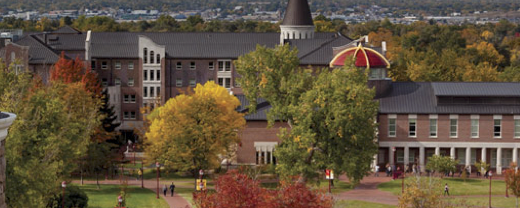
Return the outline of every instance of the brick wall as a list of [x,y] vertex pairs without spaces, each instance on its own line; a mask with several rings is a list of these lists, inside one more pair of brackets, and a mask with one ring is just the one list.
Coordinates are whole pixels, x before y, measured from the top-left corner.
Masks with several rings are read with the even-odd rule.
[[283,123],[277,123],[271,128],[267,129],[267,121],[248,121],[245,129],[241,133],[241,144],[237,151],[237,162],[244,164],[256,164],[256,150],[253,142],[281,142],[277,135],[279,132],[281,127],[285,127],[288,128],[287,124]]

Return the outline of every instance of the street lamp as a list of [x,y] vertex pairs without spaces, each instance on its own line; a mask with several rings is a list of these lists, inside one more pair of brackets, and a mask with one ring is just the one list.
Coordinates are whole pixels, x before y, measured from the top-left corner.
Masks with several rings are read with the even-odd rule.
[[65,208],[65,189],[67,185],[66,186],[66,181],[64,181],[61,183],[62,189],[62,208]]
[[489,186],[489,208],[491,208],[491,189],[492,175],[492,171],[489,171],[489,177],[490,181]]
[[157,199],[159,199],[159,176],[160,166],[159,162],[156,162],[157,174]]
[[118,196],[119,208],[123,207],[122,206],[123,199],[121,195]]

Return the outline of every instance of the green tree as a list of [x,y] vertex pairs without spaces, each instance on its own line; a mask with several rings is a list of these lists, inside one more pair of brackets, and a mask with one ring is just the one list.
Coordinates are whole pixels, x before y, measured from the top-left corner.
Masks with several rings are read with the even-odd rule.
[[516,208],[520,207],[519,206],[518,199],[520,195],[520,173],[516,168],[516,164],[512,166],[511,167],[511,168],[505,171],[505,181],[508,187],[516,197]]
[[501,81],[512,82],[520,82],[520,66],[515,66],[517,67],[509,66],[511,67],[506,67],[502,73],[500,73],[499,78]]
[[458,161],[454,159],[449,156],[444,156],[434,155],[428,158],[428,162],[426,165],[426,169],[433,171],[435,171],[440,174],[441,174],[441,177],[444,176],[444,173],[452,171],[453,172],[457,171],[456,170],[456,166],[458,163]]
[[219,167],[222,161],[230,158],[220,158],[234,148],[239,141],[239,131],[245,126],[245,120],[242,115],[235,110],[240,104],[237,98],[233,96],[224,88],[212,82],[208,82],[203,86],[199,84],[191,95],[180,95],[168,101],[165,105],[155,109],[149,116],[151,123],[145,139],[145,151],[150,160],[164,163],[166,167],[182,171],[190,171],[195,177],[199,169],[213,169]]
[[486,171],[489,171],[490,169],[490,164],[487,163],[483,161],[479,162],[476,162],[475,165],[476,169],[481,172],[481,175],[484,175]]

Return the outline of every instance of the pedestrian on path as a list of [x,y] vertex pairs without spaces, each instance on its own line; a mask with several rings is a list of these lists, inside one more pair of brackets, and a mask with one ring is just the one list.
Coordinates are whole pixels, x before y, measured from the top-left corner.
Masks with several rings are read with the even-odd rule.
[[168,189],[166,185],[164,185],[163,188],[163,193],[166,198],[166,194]]
[[376,165],[375,168],[375,172],[374,176],[377,177],[379,177],[379,167],[380,169],[379,165]]
[[174,194],[174,192],[175,186],[173,182],[172,182],[170,186],[171,196],[172,198]]
[[139,168],[138,175],[138,179],[141,180],[143,175],[142,168]]
[[444,195],[446,195],[446,193],[449,197],[449,188],[446,182],[444,190]]

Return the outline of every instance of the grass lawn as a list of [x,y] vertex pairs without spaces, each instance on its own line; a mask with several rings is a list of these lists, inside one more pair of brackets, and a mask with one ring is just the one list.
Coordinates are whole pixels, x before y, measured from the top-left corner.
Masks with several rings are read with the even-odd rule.
[[[486,207],[488,207],[489,203],[489,198],[487,197],[469,197],[465,198],[451,198],[447,200],[457,202],[463,201],[466,204],[477,206]],[[515,207],[516,203],[516,199],[515,197],[510,195],[510,197],[509,198],[501,197],[492,197],[491,205],[495,208],[501,207],[506,208]]]
[[[439,191],[442,192],[445,183],[447,183],[450,188],[450,194],[455,196],[460,195],[485,195],[489,194],[489,179],[467,179],[465,183],[463,179],[457,178],[445,178],[441,180],[443,185]],[[399,195],[401,192],[401,185],[402,181],[400,179],[398,180],[392,181],[380,184],[378,188],[383,191],[387,191],[392,193],[395,195]],[[492,180],[492,195],[505,195],[505,182],[502,180]],[[405,179],[410,181],[413,177]]]
[[[98,191],[96,184],[79,186],[88,196],[89,198],[88,204],[90,208],[107,208],[114,207],[117,203],[117,198],[121,190],[119,185],[101,185]],[[169,206],[165,200],[161,199],[156,199],[156,194],[149,190],[134,186],[128,186],[126,203],[127,207],[134,208],[168,208]]]
[[395,208],[395,206],[383,204],[367,202],[355,200],[340,200],[335,203],[334,208],[358,208],[362,207],[379,208]]

